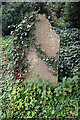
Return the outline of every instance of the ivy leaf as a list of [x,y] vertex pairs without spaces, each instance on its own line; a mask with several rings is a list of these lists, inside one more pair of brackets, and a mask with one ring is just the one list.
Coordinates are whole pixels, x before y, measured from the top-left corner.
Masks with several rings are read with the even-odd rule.
[[25,32],[25,37],[27,34],[27,32]]
[[29,18],[29,21],[32,17],[33,19],[33,15],[32,14]]
[[30,23],[32,27],[35,23],[33,22],[32,22]]
[[34,36],[33,35],[32,40],[35,40],[36,38],[36,36]]
[[7,114],[3,113],[3,119],[6,119],[6,115]]
[[54,114],[55,112],[56,111],[52,110],[51,114]]
[[28,28],[30,28],[32,26],[28,24],[27,27]]
[[72,88],[67,88],[67,90],[71,93],[72,92]]

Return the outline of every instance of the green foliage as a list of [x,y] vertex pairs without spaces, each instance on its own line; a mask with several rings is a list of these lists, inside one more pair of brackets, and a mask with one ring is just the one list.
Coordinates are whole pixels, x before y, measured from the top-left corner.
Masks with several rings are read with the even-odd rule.
[[64,18],[65,22],[69,22],[69,24],[70,22],[69,27],[74,28],[78,28],[79,30],[80,26],[79,21],[79,16],[80,6],[79,2],[73,2],[75,3],[69,2],[71,3],[65,3],[65,5],[63,9],[62,10],[62,14],[63,12],[62,17]]
[[[48,57],[46,53],[45,52],[41,50],[41,45],[36,45],[35,43],[35,48],[37,52],[39,58],[43,60],[45,64],[49,67],[52,66],[50,67],[54,70],[49,70],[49,73],[50,71],[52,75],[56,75],[58,73],[56,73],[58,69],[59,59],[58,61],[57,54],[58,54],[57,52],[55,57],[53,56]],[[53,73],[53,71],[54,71],[54,72]]]
[[[5,38],[2,42],[3,46],[2,49],[5,53],[3,54],[6,58],[6,62],[2,62],[4,63],[0,66],[2,69],[2,78],[1,76],[3,88],[1,88],[2,92],[1,101],[0,100],[2,111],[1,119],[5,119],[7,118],[11,119],[16,118],[53,118],[60,119],[70,118],[74,118],[72,119],[78,118],[79,104],[79,94],[80,90],[78,85],[79,77],[79,72],[75,73],[74,69],[78,67],[78,72],[80,68],[80,52],[79,29],[79,20],[77,16],[78,14],[78,7],[77,9],[78,4],[72,3],[39,3],[35,2],[37,3],[6,3],[3,7],[2,15],[3,25],[2,23],[3,30],[3,34],[9,34],[11,30],[15,29],[16,30],[12,33],[13,37]],[[35,81],[31,80],[22,82],[23,79],[28,66],[29,65],[24,62],[29,60],[25,59],[25,49],[27,48],[26,54],[27,53],[28,55],[29,47],[30,45],[34,43],[35,39],[35,35],[30,33],[30,31],[34,29],[34,25],[36,20],[35,15],[31,13],[27,14],[31,11],[34,11],[38,9],[40,6],[40,9],[39,13],[46,14],[46,16],[54,26],[56,26],[59,28],[52,28],[56,30],[56,31],[60,36],[60,48],[59,69],[59,81],[63,82],[59,82],[56,88],[52,88],[51,84],[50,84],[45,80],[41,78],[37,75]],[[53,61],[54,62],[58,62],[57,60],[52,57],[48,58],[48,57],[44,59],[44,57],[40,56],[47,63],[45,64],[49,64],[54,67]],[[27,15],[20,25],[18,25],[25,15]],[[9,24],[14,26],[12,28],[8,28]],[[16,81],[14,81],[14,73],[16,77]],[[27,19],[28,23],[29,24],[24,24]],[[40,53],[44,55],[43,51],[39,51]],[[77,27],[75,28],[68,28],[70,27]],[[23,64],[19,64],[22,63],[23,61]]]
[[14,27],[13,27],[10,29],[8,29],[8,26],[11,25],[15,25],[20,23],[25,16],[25,14],[28,14],[29,12],[36,11],[40,8],[40,9],[39,13],[41,14],[45,14],[45,15],[49,20],[51,22],[52,26],[58,27],[63,29],[65,27],[70,28],[68,27],[80,28],[79,21],[79,7],[80,9],[79,4],[78,2],[68,3],[70,2],[66,3],[62,2],[63,3],[57,2],[53,3],[45,2],[35,2],[37,3],[31,2],[33,3],[29,2],[16,2],[18,3],[14,2],[10,3],[11,2],[8,2],[4,5],[2,5],[2,29],[3,35],[9,35],[12,30],[16,28]]
[[[17,79],[15,82],[13,74],[8,75],[8,74],[4,76],[2,80],[3,82],[4,87],[2,91],[1,101],[1,106],[2,112],[1,119],[5,119],[7,118],[11,119],[16,118],[50,118],[50,119],[54,118],[58,119],[59,118],[78,118],[78,110],[80,109],[78,103],[79,105],[79,90],[78,83],[79,79],[77,73],[73,72],[73,77],[71,78],[70,76],[69,78],[65,77],[62,82],[59,82],[56,88],[52,88],[52,82],[50,85],[46,80],[39,78],[39,77],[37,74],[35,81],[32,81],[31,79],[26,82],[25,79],[23,83],[20,83],[20,79]],[[7,39],[6,37],[3,41],[4,45],[9,42],[9,46],[11,46],[11,40],[5,40]],[[5,45],[5,50],[7,50],[7,49]],[[6,65],[2,66],[5,67],[5,66]],[[9,51],[5,51],[7,52]],[[5,69],[4,67],[3,69]],[[6,80],[6,84],[5,82]],[[7,66],[6,67],[7,69]]]
[[50,11],[49,10],[50,7],[47,3],[43,2],[45,3],[41,2],[35,2],[37,3],[31,2],[8,2],[4,5],[2,5],[2,29],[3,35],[9,35],[11,31],[15,29],[15,26],[11,27],[13,28],[8,28],[9,25],[14,25],[18,24],[22,21],[26,14],[30,14],[28,13],[36,11],[40,8],[40,9],[39,13],[43,14],[44,13],[48,15],[49,15]]
[[52,28],[56,30],[56,31],[60,36],[60,43],[59,58],[59,81],[61,81],[63,77],[67,76],[68,77],[72,76],[70,77],[74,76],[73,75],[74,68],[76,67],[80,60],[80,46],[79,48],[80,44],[79,35],[80,30],[76,28],[74,28],[66,29],[66,28],[63,30],[56,28]]
[[71,77],[68,77],[70,78],[64,77],[62,82],[58,84],[57,89],[56,87],[54,92],[56,97],[55,96],[56,106],[56,114],[58,111],[58,116],[57,114],[58,117],[63,116],[65,118],[66,117],[67,118],[71,118],[72,115],[74,119],[75,118],[76,118],[77,115],[78,117],[79,103],[79,86],[78,85],[79,79],[77,73],[76,75],[74,71],[74,75],[71,79]]
[[[14,88],[12,88],[10,93],[6,94],[6,98],[5,97],[3,97],[8,100],[5,102],[5,106],[4,104],[4,100],[3,102],[4,99],[2,99],[3,103],[3,116],[2,118],[29,118],[38,117],[39,113],[42,118],[44,114],[48,115],[44,112],[46,112],[46,110],[44,110],[46,104],[47,104],[51,103],[52,101],[50,100],[52,97],[52,93],[50,89],[50,87],[48,83],[48,82],[47,80],[45,84],[45,80],[41,79],[42,78],[38,79],[38,75],[34,82],[32,82],[32,80],[27,81],[27,82],[25,81],[21,84],[19,84],[19,81],[16,81],[15,85],[12,87]],[[47,102],[49,101],[49,103]],[[10,90],[10,87],[9,88]]]
[[6,36],[8,37],[3,37],[2,40],[2,51],[4,51],[3,54],[6,58],[7,56],[6,61],[7,59],[11,61],[12,61],[12,51],[14,48],[13,44],[13,40],[12,36]]
[[56,19],[56,26],[62,29],[66,28],[64,27],[71,28],[69,27],[74,28],[78,28],[79,29],[80,28],[79,21],[79,13],[80,7],[79,2],[72,2],[74,3],[70,2],[61,2],[63,3],[56,2],[55,5],[54,9],[56,14],[56,17],[59,19]]
[[8,26],[11,25],[15,25],[20,23],[24,17],[27,11],[30,11],[32,7],[31,8],[32,4],[28,3],[23,3],[25,4],[18,2],[19,3],[13,2],[15,3],[11,2],[12,3],[8,2],[10,3],[6,3],[6,5],[1,6],[3,7],[2,10],[2,30],[5,35],[7,35],[11,33],[9,32],[15,28],[9,29],[8,30]]
[[33,82],[31,79],[26,82],[25,80],[21,85],[19,82],[19,80],[18,80],[15,82],[13,87],[10,87],[8,84],[8,88],[9,92],[6,91],[7,95],[6,93],[5,96],[2,97],[2,102],[1,100],[2,106],[2,119],[11,118],[9,119],[16,118],[52,118],[57,118],[57,119],[61,117],[62,118],[78,118],[78,112],[79,108],[78,104],[79,100],[78,81],[79,79],[77,73],[74,72],[74,76],[71,78],[63,78],[63,82],[58,84],[56,88],[51,87],[54,85],[50,84],[49,85],[49,80],[47,81],[44,79],[39,78],[39,75],[36,75],[36,78]]
[[35,39],[35,35],[33,33],[35,23],[37,22],[35,13],[29,13],[23,20],[20,24],[15,26],[16,28],[15,30],[11,32],[11,33],[13,37],[12,42],[13,42],[13,46],[12,50],[10,47],[7,55],[7,59],[8,57],[10,62],[12,59],[13,63],[13,72],[15,79],[20,79],[20,80],[24,79],[25,75],[26,71],[27,73],[28,61],[27,56],[29,49],[30,45],[31,45],[33,44]]

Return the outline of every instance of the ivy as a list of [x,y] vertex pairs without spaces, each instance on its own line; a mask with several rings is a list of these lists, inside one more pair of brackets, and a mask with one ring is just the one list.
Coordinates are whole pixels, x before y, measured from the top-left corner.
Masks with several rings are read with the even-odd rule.
[[[52,75],[57,75],[58,65],[59,65],[59,61],[57,57],[57,52],[55,57],[53,56],[48,57],[46,53],[43,51],[42,51],[40,47],[42,45],[35,45],[35,48],[38,54],[38,57],[42,60],[43,60],[45,64],[49,67],[51,67],[51,70],[48,71],[51,72]],[[54,71],[56,72],[53,72]]]
[[39,116],[40,120],[42,118],[59,119],[59,118],[63,119],[67,118],[78,119],[79,115],[78,113],[79,109],[79,89],[80,91],[78,84],[79,79],[77,71],[79,69],[75,69],[74,74],[75,75],[71,78],[70,76],[69,78],[65,77],[63,78],[62,82],[59,82],[56,87],[57,88],[53,88],[53,84],[51,83],[50,85],[49,80],[46,80],[39,77],[39,75],[35,75],[35,80],[30,79],[27,81],[24,80],[22,84],[19,84],[19,82],[17,79],[14,86],[13,87],[13,88],[9,86],[8,89],[12,92],[9,92],[5,91],[6,95],[6,99],[5,97],[2,97],[1,104],[2,102],[2,111],[3,113],[1,117],[3,118],[1,119],[12,118],[10,119],[19,118],[38,118]]
[[14,47],[12,51],[12,55],[10,54],[12,58],[12,61],[14,61],[13,65],[14,71],[14,76],[15,80],[18,79],[23,80],[25,78],[25,74],[27,71],[28,65],[28,61],[27,57],[30,47],[31,43],[32,45],[35,39],[35,35],[30,31],[33,31],[34,30],[34,26],[37,21],[36,18],[36,14],[34,13],[29,13],[31,14],[27,14],[26,16],[20,24],[15,26],[16,29],[15,30],[11,32],[11,34],[13,37],[13,45]]
[[79,36],[80,30],[76,28],[72,28],[66,29],[68,28],[62,29],[64,30],[57,28],[52,28],[55,29],[58,34],[59,34],[60,38],[60,42],[59,57],[59,73],[58,71],[59,75],[59,81],[61,81],[63,77],[67,76],[68,77],[72,76],[70,77],[72,77],[74,72],[74,67],[75,69],[78,64],[79,64],[80,60],[80,56],[79,58],[80,54],[80,46],[79,48],[80,44],[80,40]]

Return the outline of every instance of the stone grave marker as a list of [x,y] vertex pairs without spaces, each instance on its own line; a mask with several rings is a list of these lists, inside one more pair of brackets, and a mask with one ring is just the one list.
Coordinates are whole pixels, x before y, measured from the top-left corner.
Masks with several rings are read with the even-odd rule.
[[[51,56],[59,58],[59,54],[55,54],[58,53],[59,53],[59,43],[60,39],[58,35],[57,35],[55,31],[53,31],[51,26],[48,20],[48,19],[43,16],[39,14],[38,13],[37,18],[40,18],[40,21],[35,24],[35,31],[34,31],[36,38],[35,43],[36,47],[38,45],[40,45],[40,49],[49,57],[51,57]],[[28,72],[26,74],[26,80],[30,78],[33,78],[31,79],[35,80],[35,76],[33,76],[33,73],[39,74],[41,78],[48,79],[50,79],[50,82],[54,83],[54,85],[55,87],[58,81],[58,70],[56,71],[56,75],[54,75],[49,71],[55,72],[55,70],[53,70],[50,66],[46,65],[44,61],[40,58],[34,45],[33,48],[31,46],[31,51],[29,51],[29,53],[27,57],[29,60]]]
[[40,18],[40,21],[35,24],[35,27],[36,31],[35,29],[36,40],[36,44],[40,44],[41,45],[41,49],[46,53],[47,53],[48,56],[56,56],[56,52],[59,52],[59,44],[60,38],[59,37],[53,29],[52,31],[52,27],[48,20],[49,19],[47,19],[43,16],[42,15],[38,15],[38,18]]

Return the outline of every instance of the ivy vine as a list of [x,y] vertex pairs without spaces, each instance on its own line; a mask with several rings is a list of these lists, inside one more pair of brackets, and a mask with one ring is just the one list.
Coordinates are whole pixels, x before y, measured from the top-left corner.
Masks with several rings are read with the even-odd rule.
[[18,25],[16,25],[16,29],[11,33],[13,37],[13,44],[14,48],[12,52],[12,58],[14,62],[13,65],[14,63],[13,69],[14,67],[14,71],[13,71],[15,79],[18,79],[23,80],[25,77],[25,73],[27,72],[28,62],[27,56],[30,48],[30,45],[33,44],[33,43],[35,39],[35,35],[33,34],[34,26],[37,21],[36,18],[36,14],[34,13],[31,14],[31,13],[27,15],[22,22]]
[[[57,75],[57,73],[59,61],[57,57],[57,52],[55,57],[53,56],[48,57],[46,53],[43,51],[42,51],[40,46],[42,45],[36,45],[35,43],[35,48],[38,54],[38,57],[43,60],[46,65],[52,69],[48,71],[51,72],[52,75]],[[56,72],[53,72],[54,71]]]

